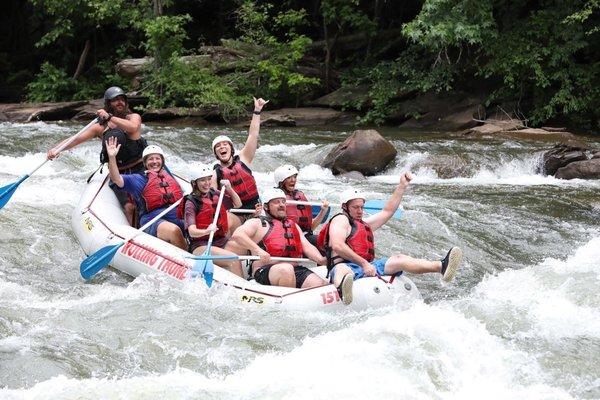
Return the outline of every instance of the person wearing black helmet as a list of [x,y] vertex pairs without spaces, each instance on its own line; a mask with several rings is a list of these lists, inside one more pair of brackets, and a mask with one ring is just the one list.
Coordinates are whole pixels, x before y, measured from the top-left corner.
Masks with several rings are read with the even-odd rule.
[[[101,163],[109,162],[106,150],[106,141],[113,136],[121,146],[116,158],[118,168],[121,174],[139,173],[144,171],[144,166],[142,160],[142,153],[147,144],[146,140],[141,135],[141,119],[140,115],[130,110],[126,93],[121,88],[114,86],[107,89],[104,94],[104,108],[97,110],[98,122],[93,125],[62,150],[67,150],[95,137],[101,139],[103,143],[100,158]],[[124,192],[111,185],[125,211],[129,222],[133,224],[133,217],[135,208],[134,204]],[[62,142],[47,151],[47,159],[53,159],[59,156],[58,149]]]

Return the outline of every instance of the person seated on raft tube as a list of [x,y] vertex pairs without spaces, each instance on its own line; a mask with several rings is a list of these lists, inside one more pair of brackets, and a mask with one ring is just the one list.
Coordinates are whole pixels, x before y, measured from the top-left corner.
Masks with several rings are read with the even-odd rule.
[[[144,165],[146,169],[143,173],[120,175],[116,160],[116,156],[121,146],[114,136],[107,140],[106,148],[107,150],[110,179],[120,188],[131,195],[135,201],[140,214],[140,224],[142,225],[149,221],[170,205],[182,198],[183,192],[178,182],[165,167],[164,152],[159,146],[150,145],[145,148],[142,156]],[[187,244],[183,235],[183,221],[177,218],[177,210],[173,209],[156,222],[146,229],[147,233],[174,245],[187,251]]]
[[[224,179],[230,181],[233,189],[239,196],[242,202],[241,208],[257,210],[256,216],[259,212],[260,199],[255,179],[252,174],[250,166],[254,158],[258,146],[258,142],[260,127],[260,114],[262,109],[268,100],[254,98],[254,109],[252,119],[250,124],[248,137],[244,146],[240,151],[238,155],[235,154],[233,141],[228,136],[222,135],[216,137],[212,143],[212,147],[214,154],[218,161],[211,182],[211,186],[216,189],[220,189],[220,182]],[[246,214],[236,215],[230,214],[230,228],[233,233],[244,221],[256,215],[250,214]]]
[[[220,192],[210,187],[213,168],[207,165],[202,165],[198,168],[194,168],[191,172],[190,177],[192,188],[192,193],[186,196],[184,200],[180,205],[181,215],[184,219],[186,233],[190,241],[189,251],[196,255],[200,255],[205,251],[211,230],[214,234],[211,250],[211,255],[235,255],[235,253],[223,250],[228,241],[228,213],[226,207],[222,203],[216,224],[212,224],[218,203]],[[214,263],[243,278],[240,260],[215,260]],[[238,208],[241,204],[239,197],[232,189],[229,181],[224,180],[220,183],[232,199],[233,207]]]
[[319,235],[318,246],[326,251],[329,274],[332,283],[342,287],[342,299],[345,304],[350,304],[352,300],[352,284],[354,279],[379,275],[391,275],[400,274],[404,271],[417,274],[430,273],[434,272],[441,273],[444,281],[448,282],[452,280],[462,260],[462,253],[459,247],[452,247],[442,261],[431,261],[423,259],[417,259],[401,254],[396,254],[388,258],[375,259],[375,249],[373,232],[385,224],[393,215],[399,206],[405,190],[412,178],[411,173],[407,172],[401,175],[400,180],[393,193],[381,211],[368,217],[363,220],[363,215],[365,200],[365,195],[357,190],[349,189],[341,193],[340,200],[343,212],[335,215],[329,221],[322,229]]
[[[116,157],[117,165],[121,174],[141,173],[145,170],[142,160],[142,153],[147,144],[146,140],[141,135],[141,119],[140,115],[130,110],[126,93],[119,87],[114,86],[107,89],[104,94],[104,108],[96,111],[99,121],[80,135],[63,150],[72,148],[96,136],[103,141],[102,150],[100,156],[100,163],[108,163],[108,156],[106,152],[106,140],[110,137],[116,137],[121,148]],[[134,204],[126,193],[112,185],[111,186],[124,209],[129,222],[132,226],[135,208]],[[52,160],[60,154],[56,151],[64,141],[47,151],[47,158]]]
[[[308,241],[312,244],[316,246],[317,242],[317,237],[313,232],[319,225],[327,214],[329,207],[329,202],[324,200],[318,215],[313,220],[312,213],[312,207],[309,205],[299,205],[287,204],[287,216],[293,220],[299,225]],[[279,167],[274,171],[274,181],[278,188],[283,190],[287,200],[306,201],[308,200],[302,191],[296,189],[298,170],[292,165],[287,164]]]
[[249,250],[261,258],[252,264],[253,277],[259,284],[300,288],[307,288],[326,285],[325,281],[305,267],[289,262],[272,262],[271,257],[283,257],[298,258],[304,255],[318,264],[323,264],[326,260],[315,247],[308,242],[302,233],[300,227],[286,215],[286,203],[285,194],[280,189],[268,188],[263,195],[263,208],[265,216],[249,219],[233,233],[232,240],[245,250]]

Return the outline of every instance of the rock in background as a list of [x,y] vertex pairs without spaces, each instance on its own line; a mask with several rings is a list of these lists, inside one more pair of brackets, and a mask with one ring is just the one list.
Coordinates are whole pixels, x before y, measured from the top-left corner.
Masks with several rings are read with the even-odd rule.
[[344,142],[340,144],[329,153],[321,163],[323,167],[330,168],[334,174],[338,175],[352,171],[357,171],[366,176],[374,175],[385,169],[392,160],[396,159],[397,151],[391,143],[380,135],[376,130],[357,130],[352,133]]

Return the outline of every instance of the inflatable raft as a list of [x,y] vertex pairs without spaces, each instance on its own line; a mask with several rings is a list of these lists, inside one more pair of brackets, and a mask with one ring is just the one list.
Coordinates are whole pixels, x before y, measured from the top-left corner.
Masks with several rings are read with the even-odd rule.
[[[293,310],[317,310],[332,311],[350,309],[356,310],[394,305],[408,304],[421,297],[419,291],[410,279],[402,275],[395,277],[374,277],[358,279],[354,284],[354,300],[348,307],[343,304],[334,285],[325,285],[313,288],[303,289],[261,285],[252,280],[247,280],[215,265],[213,287],[217,288],[224,286],[232,288],[233,300],[258,306],[271,306]],[[137,231],[129,225],[116,197],[109,187],[108,169],[104,168],[90,179],[72,215],[72,224],[73,230],[85,254],[89,256],[104,246],[117,244],[134,235]],[[133,277],[143,274],[162,274],[177,282],[183,282],[190,279],[194,260],[189,258],[191,254],[146,233],[141,233],[121,247],[112,260],[110,266]],[[312,270],[324,278],[326,274],[326,267],[313,265]],[[184,191],[191,187],[188,182],[178,179]],[[203,279],[196,279],[197,284],[206,285]]]

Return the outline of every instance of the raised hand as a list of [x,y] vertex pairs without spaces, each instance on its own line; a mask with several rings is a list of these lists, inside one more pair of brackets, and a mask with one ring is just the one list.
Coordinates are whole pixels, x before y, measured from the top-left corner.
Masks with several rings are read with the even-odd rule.
[[109,157],[116,157],[120,149],[121,145],[121,144],[118,143],[117,138],[113,136],[114,137],[109,137],[107,141],[106,142],[106,147],[107,153]]
[[258,98],[253,97],[254,101],[254,111],[260,112],[264,106],[266,104],[270,101],[269,100],[265,100],[261,98],[256,99]]
[[399,185],[403,187],[407,187],[413,178],[412,174],[408,171],[401,174],[400,178]]

